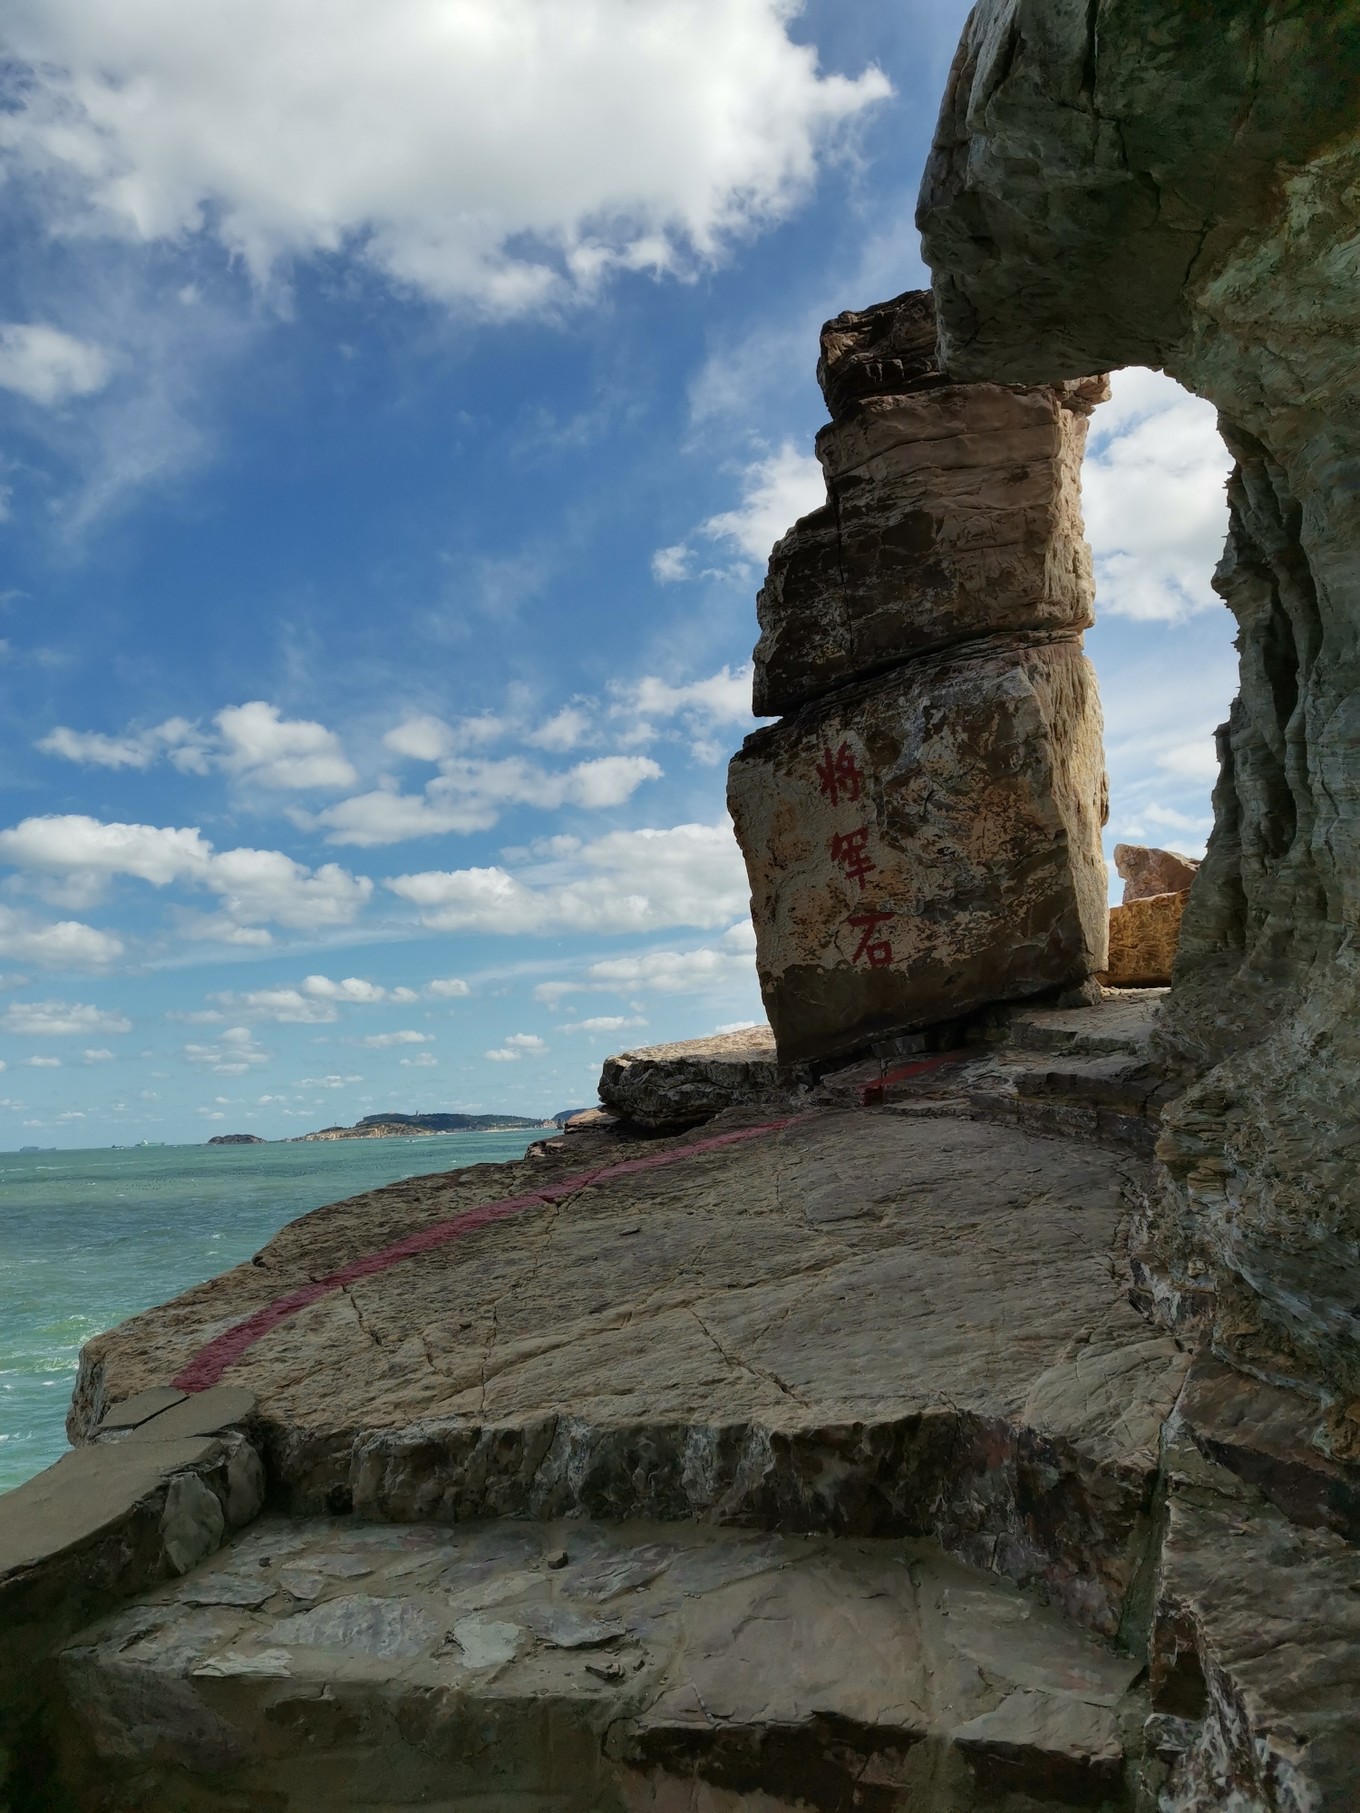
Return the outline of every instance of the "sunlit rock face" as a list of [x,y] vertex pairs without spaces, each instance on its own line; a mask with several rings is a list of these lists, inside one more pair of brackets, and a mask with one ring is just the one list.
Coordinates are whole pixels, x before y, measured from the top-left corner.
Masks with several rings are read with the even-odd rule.
[[980,0],[955,60],[918,213],[935,282],[944,368],[967,380],[1051,383],[1134,363],[1160,366],[1215,404],[1236,465],[1229,485],[1230,535],[1214,584],[1241,624],[1241,690],[1221,735],[1214,832],[1187,906],[1166,1022],[1170,1052],[1192,1084],[1169,1114],[1161,1151],[1166,1185],[1148,1234],[1168,1313],[1207,1321],[1224,1347],[1248,1363],[1309,1378],[1333,1399],[1337,1448],[1360,1447],[1360,1196],[1353,1153],[1360,1136],[1360,973],[1354,939],[1360,908],[1360,420],[1356,410],[1357,186],[1360,182],[1360,5],[1348,0],[1184,6],[1180,0]]
[[1104,378],[1039,386],[951,383],[938,368],[930,293],[912,292],[825,325],[817,374],[832,418],[817,438],[829,499],[777,543],[757,606],[762,632],[755,654],[755,709],[786,716],[750,737],[730,767],[729,803],[750,876],[761,988],[783,1064],[830,1060],[991,1004],[1082,984],[1105,964],[1107,875],[1099,841],[1106,796],[1098,694],[1080,639],[1092,616],[1093,579],[1080,516],[1080,467],[1090,409],[1108,393]]

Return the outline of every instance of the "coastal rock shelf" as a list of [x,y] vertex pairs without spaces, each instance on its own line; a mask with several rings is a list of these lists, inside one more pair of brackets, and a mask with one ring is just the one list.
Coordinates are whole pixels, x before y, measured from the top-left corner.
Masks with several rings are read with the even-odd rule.
[[[853,1065],[802,1095],[731,1110],[678,1137],[641,1138],[623,1122],[545,1142],[525,1160],[408,1181],[305,1216],[246,1264],[88,1345],[71,1426],[84,1447],[0,1505],[1,1570],[0,1657],[11,1782],[60,1777],[62,1806],[97,1813],[424,1807],[560,1813],[1051,1813],[1077,1806],[1117,1813],[1353,1813],[1360,1770],[1354,1703],[1360,1672],[1360,1471],[1329,1451],[1326,1404],[1248,1376],[1151,1323],[1157,1281],[1145,1267],[1148,1159],[1163,1100],[1155,1049],[1165,990],[1109,994],[1096,1009],[1011,1009],[987,1045]],[[662,1059],[670,1086],[684,1083],[686,1051]]]
[[1109,1150],[1047,1142],[1018,1129],[885,1110],[816,1110],[769,1124],[726,1117],[682,1139],[620,1150],[607,1136],[571,1136],[567,1163],[587,1138],[608,1149],[568,1179],[544,1159],[408,1182],[316,1213],[284,1230],[256,1259],[87,1345],[74,1419],[167,1377],[203,1381],[225,1356],[227,1378],[250,1389],[274,1485],[300,1515],[344,1506],[367,1518],[446,1520],[499,1515],[699,1518],[802,1529],[934,1535],[954,1552],[1040,1585],[1075,1618],[1113,1633],[1143,1545],[1159,1427],[1176,1399],[1186,1359],[1172,1338],[1149,1329],[1125,1296],[1120,1236],[1142,1178],[1137,1161]]

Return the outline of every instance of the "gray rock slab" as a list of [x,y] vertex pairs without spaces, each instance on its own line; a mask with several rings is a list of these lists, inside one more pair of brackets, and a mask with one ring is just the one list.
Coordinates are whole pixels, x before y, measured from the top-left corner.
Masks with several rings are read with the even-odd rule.
[[171,1476],[212,1459],[216,1445],[207,1439],[187,1439],[156,1444],[123,1442],[76,1449],[34,1478],[0,1496],[0,1580],[94,1541],[127,1519],[140,1503],[165,1488]]
[[134,1429],[184,1400],[187,1394],[179,1389],[168,1386],[156,1386],[137,1393],[108,1410],[99,1423],[98,1433],[103,1434]]
[[1110,1152],[957,1119],[910,1121],[892,1110],[816,1112],[715,1150],[708,1128],[675,1143],[630,1148],[617,1168],[588,1174],[563,1202],[522,1198],[528,1166],[482,1168],[450,1197],[449,1180],[412,1180],[394,1229],[385,1191],[318,1212],[266,1248],[266,1267],[246,1266],[98,1340],[94,1357],[110,1381],[184,1365],[195,1346],[267,1300],[446,1215],[504,1197],[526,1205],[508,1218],[357,1279],[274,1326],[232,1370],[254,1397],[274,1480],[298,1513],[346,1505],[374,1521],[450,1523],[492,1514],[695,1517],[770,1526],[873,1533],[933,1531],[967,1558],[987,1556],[1019,1580],[1039,1580],[1077,1616],[1113,1629],[1143,1541],[1160,1424],[1174,1401],[1187,1359],[1171,1337],[1150,1329],[1127,1301],[1121,1243],[1134,1162]]
[[[484,1579],[484,1603],[447,1622],[436,1578],[400,1572],[420,1547],[399,1530],[362,1597],[346,1591],[333,1562],[350,1547],[353,1525],[264,1520],[241,1545],[248,1557],[289,1533],[302,1538],[291,1552],[335,1596],[287,1619],[267,1607],[206,1610],[158,1599],[82,1632],[63,1656],[74,1770],[103,1794],[132,1793],[147,1813],[273,1803],[316,1813],[324,1807],[691,1808],[913,1807],[928,1787],[932,1813],[972,1813],[1021,1801],[978,1798],[983,1767],[1009,1771],[1018,1785],[1045,1784],[1047,1808],[1098,1804],[1118,1720],[1138,1731],[1144,1713],[1128,1658],[1006,1582],[948,1559],[930,1542],[786,1537],[692,1526],[552,1522],[532,1531],[536,1565],[518,1569],[508,1598],[495,1571]],[[618,1615],[584,1614],[547,1558],[570,1545],[616,1576],[639,1576]],[[490,1523],[441,1533],[444,1560],[477,1558],[523,1550],[524,1529]],[[230,1546],[220,1571],[238,1576],[250,1570]]]
[[181,1394],[179,1401],[133,1429],[129,1440],[164,1441],[207,1436],[241,1424],[251,1416],[255,1408],[254,1394],[238,1386],[226,1385],[191,1394]]

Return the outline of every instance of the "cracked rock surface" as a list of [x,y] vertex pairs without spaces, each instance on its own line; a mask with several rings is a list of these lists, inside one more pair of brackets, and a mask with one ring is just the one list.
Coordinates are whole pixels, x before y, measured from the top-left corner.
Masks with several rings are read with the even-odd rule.
[[[1127,1300],[1122,1231],[1143,1167],[1132,1157],[951,1117],[922,1118],[892,1109],[817,1112],[715,1151],[705,1144],[720,1121],[671,1145],[672,1162],[583,1182],[560,1196],[323,1294],[261,1335],[226,1375],[252,1392],[273,1481],[299,1513],[349,1505],[366,1517],[445,1520],[501,1514],[689,1518],[851,1533],[933,1533],[954,1552],[1039,1586],[1080,1621],[1113,1632],[1142,1549],[1159,1432],[1187,1363],[1174,1338],[1150,1329]],[[486,1199],[522,1193],[545,1172],[543,1161],[415,1180],[319,1211],[282,1231],[259,1258],[94,1341],[85,1349],[83,1394],[118,1400],[185,1365],[206,1340],[312,1279]]]

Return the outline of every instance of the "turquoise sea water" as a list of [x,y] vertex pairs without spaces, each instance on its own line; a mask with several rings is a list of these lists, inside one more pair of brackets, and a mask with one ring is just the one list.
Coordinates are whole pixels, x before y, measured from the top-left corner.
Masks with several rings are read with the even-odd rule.
[[404,1178],[519,1157],[540,1129],[406,1139],[0,1154],[0,1491],[11,1488],[56,1459],[66,1448],[64,1424],[81,1344],[95,1334],[252,1255],[279,1227],[316,1207]]

